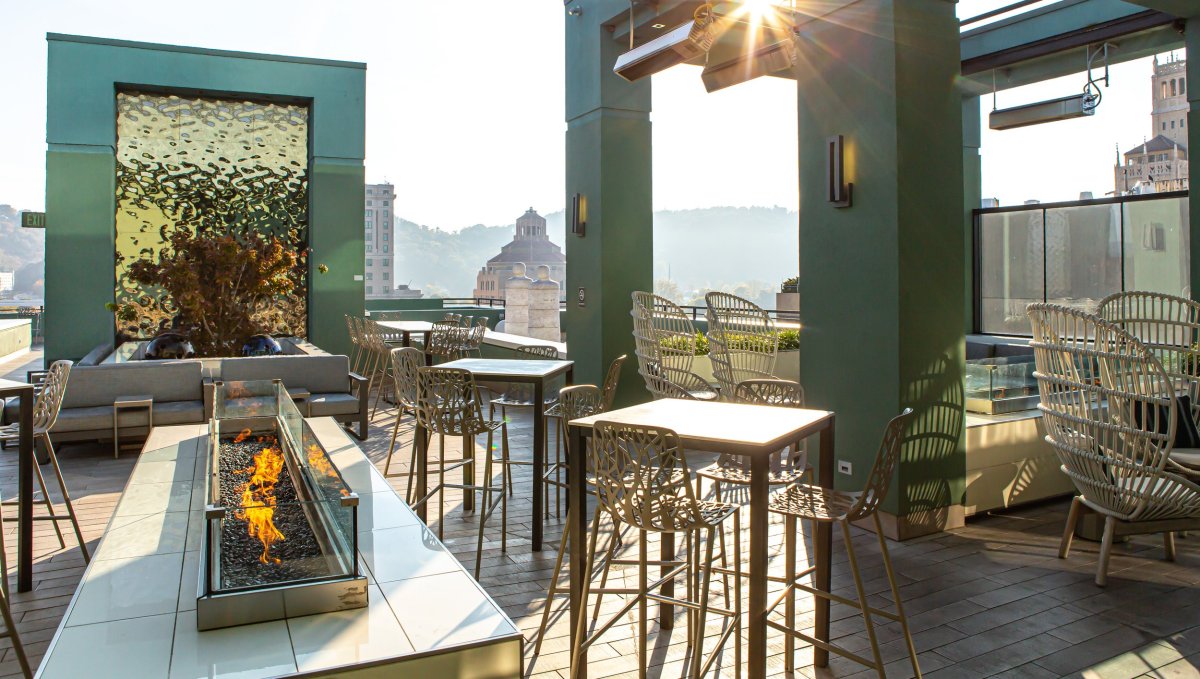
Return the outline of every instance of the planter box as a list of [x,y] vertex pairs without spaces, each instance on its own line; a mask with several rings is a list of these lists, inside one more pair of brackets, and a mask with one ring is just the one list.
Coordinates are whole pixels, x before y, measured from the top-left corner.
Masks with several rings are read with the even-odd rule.
[[[799,382],[799,350],[791,350],[789,351],[780,351],[777,358],[775,374],[777,378]],[[718,384],[713,372],[711,358],[707,355],[695,357],[691,371],[712,384]]]

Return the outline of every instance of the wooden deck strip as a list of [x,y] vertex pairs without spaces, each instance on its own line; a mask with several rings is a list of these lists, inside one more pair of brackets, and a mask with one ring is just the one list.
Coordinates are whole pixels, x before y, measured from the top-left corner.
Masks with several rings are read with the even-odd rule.
[[[1142,535],[1116,547],[1107,589],[1091,584],[1099,545],[1077,539],[1069,560],[1055,558],[1067,503],[1055,502],[973,519],[962,529],[890,546],[925,675],[931,677],[1039,677],[1060,676],[1129,677],[1200,677],[1200,534],[1178,539],[1178,561],[1163,562],[1160,537]],[[531,654],[563,520],[554,518],[552,502],[545,552],[536,555],[529,550],[531,477],[528,466],[514,466],[515,492],[510,501],[508,551],[500,552],[499,513],[493,516],[483,558],[482,583],[525,633]],[[49,524],[40,521],[35,528],[34,591],[13,596],[13,608],[32,663],[39,662],[83,571],[83,561],[65,524],[67,549],[61,550]],[[133,465],[133,453],[114,461],[107,444],[64,445],[59,456],[88,541],[94,547],[112,514]],[[590,674],[594,677],[636,676],[636,617],[631,614],[592,648]],[[538,679],[567,677],[569,651],[566,615],[555,615],[539,658],[526,657],[526,671]],[[651,626],[652,676],[680,677],[686,652],[683,614],[672,630]],[[462,514],[457,494],[448,491],[443,529],[447,545],[465,563],[473,567],[476,519]],[[873,534],[856,530],[854,539],[873,604],[892,605]],[[834,605],[832,630],[839,643],[859,652],[869,649],[861,621],[853,609]],[[911,672],[897,624],[880,626],[879,637],[889,677],[908,677]],[[810,666],[812,649],[797,647],[798,676],[867,677],[874,674],[838,657],[818,673]],[[393,421],[391,411],[378,414],[364,449],[382,470]],[[529,459],[529,415],[513,411],[510,429],[515,459]],[[0,494],[12,498],[16,485],[15,450],[0,452]],[[852,595],[854,585],[835,537],[833,585],[840,593]],[[783,638],[774,633],[769,638],[771,676],[783,676]],[[18,674],[12,651],[0,640],[0,677]],[[3,534],[10,567],[15,560],[15,523],[5,522]],[[391,470],[407,471],[408,446],[395,455]],[[610,613],[621,607],[619,597],[607,596],[602,609]],[[733,676],[731,653],[714,676]],[[721,631],[715,622],[706,629],[706,649]],[[811,619],[811,602],[799,601],[800,620]],[[397,476],[389,482],[403,494],[406,478]],[[631,569],[613,574],[617,580],[637,573]],[[457,442],[446,441],[452,457],[457,455]],[[558,596],[554,604],[560,611],[566,599]],[[771,562],[778,568],[782,555],[774,554]],[[431,509],[431,521],[437,526],[438,512]],[[411,429],[401,425],[403,443]]]

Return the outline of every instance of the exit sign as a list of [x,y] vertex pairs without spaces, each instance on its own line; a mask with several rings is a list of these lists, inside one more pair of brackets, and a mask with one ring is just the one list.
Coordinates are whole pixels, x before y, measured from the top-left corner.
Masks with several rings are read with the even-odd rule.
[[35,212],[23,211],[21,214],[21,226],[24,228],[46,228],[46,214],[43,212]]

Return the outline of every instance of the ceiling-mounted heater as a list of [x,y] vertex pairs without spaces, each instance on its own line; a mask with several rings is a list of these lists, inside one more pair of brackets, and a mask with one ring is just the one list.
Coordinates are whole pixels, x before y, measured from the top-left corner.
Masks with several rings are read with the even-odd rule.
[[630,45],[631,49],[617,58],[613,72],[631,82],[699,57],[708,51],[719,36],[724,23],[713,14],[711,5],[706,3],[697,8],[693,20],[679,25],[662,35],[638,47],[633,47],[633,14],[631,10]]
[[[995,130],[1004,130],[1051,122],[1090,116],[1094,114],[1102,99],[1102,93],[1097,83],[1102,81],[1107,88],[1109,81],[1107,54],[1111,43],[1104,43],[1094,54],[1088,45],[1086,52],[1087,75],[1088,81],[1081,93],[1050,100],[1001,109],[995,107],[996,96],[995,75],[993,71],[993,109],[989,116],[989,128]],[[1104,77],[1099,80],[1092,78],[1092,65],[1095,58],[1103,55],[1105,66]]]
[[706,65],[702,73],[702,79],[707,92],[712,92],[766,75],[791,69],[796,62],[797,52],[795,44],[792,38],[764,46],[730,60],[717,64]]

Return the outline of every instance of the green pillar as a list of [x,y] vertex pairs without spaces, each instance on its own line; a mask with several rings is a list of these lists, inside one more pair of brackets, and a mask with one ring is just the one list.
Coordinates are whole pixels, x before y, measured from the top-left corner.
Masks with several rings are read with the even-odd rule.
[[[955,85],[959,72],[959,32],[953,4],[944,0],[864,0],[802,27],[797,68],[800,207],[801,374],[811,405],[837,412],[837,459],[852,462],[853,475],[835,474],[838,488],[864,488],[886,422],[909,405],[920,415],[905,444],[903,456],[884,504],[885,533],[905,538],[960,523],[965,472],[963,390],[965,289],[963,100]],[[843,134],[846,148],[846,180],[853,183],[853,207],[837,208],[826,200],[826,139]]]
[[[586,236],[566,235],[567,279],[566,333],[569,357],[576,362],[575,382],[599,384],[610,361],[622,354],[628,354],[616,404],[627,405],[649,399],[636,369],[631,316],[631,291],[653,289],[653,226],[651,176],[650,80],[629,83],[612,73],[612,66],[623,49],[600,22],[629,7],[625,0],[580,3],[581,14],[566,13],[566,204],[569,210],[576,192],[586,201]],[[582,306],[577,299],[581,287],[586,295]]]
[[[1197,186],[1196,178],[1200,173],[1200,161],[1191,159],[1191,154],[1200,148],[1200,90],[1196,90],[1200,83],[1200,15],[1187,20],[1185,27],[1185,45],[1188,58],[1186,72],[1188,91],[1187,95],[1189,110],[1187,115],[1189,166],[1189,187]],[[1190,244],[1190,264],[1191,298],[1200,300],[1200,200],[1191,200],[1189,193]]]
[[974,288],[973,275],[974,245],[974,225],[973,210],[982,206],[981,132],[981,119],[980,98],[976,96],[967,96],[962,99],[963,159],[964,265],[964,329],[967,334],[974,332]]

